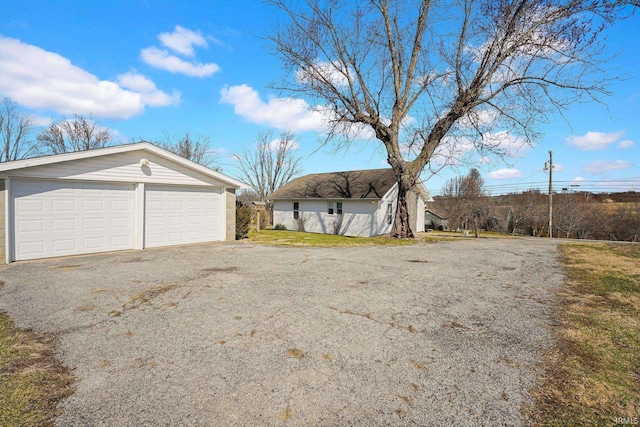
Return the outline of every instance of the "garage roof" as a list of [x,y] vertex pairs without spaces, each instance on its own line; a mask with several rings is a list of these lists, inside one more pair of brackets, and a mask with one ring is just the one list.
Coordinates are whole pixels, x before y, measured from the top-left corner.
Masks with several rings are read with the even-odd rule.
[[235,179],[177,155],[147,142],[121,145],[97,149],[45,156],[14,161],[2,163],[0,163],[0,173],[14,170],[69,161],[115,154],[139,150],[147,151],[155,154],[216,179],[233,188],[246,189],[247,185]]

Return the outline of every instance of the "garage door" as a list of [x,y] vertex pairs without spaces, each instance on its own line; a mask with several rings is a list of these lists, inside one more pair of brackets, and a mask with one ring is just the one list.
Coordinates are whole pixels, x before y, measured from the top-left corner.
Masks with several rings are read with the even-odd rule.
[[188,187],[157,186],[147,185],[145,191],[145,247],[154,247],[211,241],[223,240],[222,231],[222,196],[218,190]]
[[21,260],[129,249],[134,248],[134,185],[128,184],[80,182],[11,180],[11,201],[13,209],[13,260]]

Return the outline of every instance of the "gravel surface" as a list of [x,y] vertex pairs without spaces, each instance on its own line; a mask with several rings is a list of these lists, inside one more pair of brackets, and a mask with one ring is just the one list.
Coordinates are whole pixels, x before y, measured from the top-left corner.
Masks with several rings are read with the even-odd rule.
[[520,411],[534,382],[541,351],[553,344],[548,330],[555,292],[563,284],[555,243],[540,239],[470,239],[462,241],[397,247],[321,248],[281,248],[242,243],[188,246],[16,263],[0,268],[0,307],[21,327],[54,334],[59,338],[60,358],[78,377],[77,392],[62,403],[59,426],[192,425],[290,425],[294,426],[373,425],[399,425],[514,426],[527,424]]

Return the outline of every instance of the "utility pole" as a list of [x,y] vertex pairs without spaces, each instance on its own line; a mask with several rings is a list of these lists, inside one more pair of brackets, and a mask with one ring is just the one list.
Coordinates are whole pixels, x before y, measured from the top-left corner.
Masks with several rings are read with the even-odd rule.
[[553,219],[552,200],[552,196],[553,192],[552,187],[552,173],[553,169],[552,152],[553,151],[549,150],[549,161],[545,163],[545,172],[548,168],[549,174],[549,179],[548,202],[548,216],[549,238],[553,238]]

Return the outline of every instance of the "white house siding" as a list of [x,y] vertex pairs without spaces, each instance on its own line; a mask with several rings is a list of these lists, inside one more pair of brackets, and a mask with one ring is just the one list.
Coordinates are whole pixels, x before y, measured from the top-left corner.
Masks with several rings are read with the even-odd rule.
[[[9,173],[11,177],[26,177],[52,179],[61,179],[91,181],[91,180],[116,182],[169,183],[174,185],[205,186],[213,185],[223,187],[225,185],[212,178],[150,152],[139,150],[68,161],[14,170]],[[149,160],[149,166],[141,166],[139,161],[143,158]]]
[[424,232],[425,230],[425,214],[424,216],[425,208],[425,203],[422,197],[418,197],[417,206],[416,232]]
[[341,220],[341,234],[349,236],[353,236],[366,237],[381,234],[379,231],[379,225],[372,220],[376,217],[375,213],[379,208],[378,200],[350,200],[343,203],[343,214]]
[[397,188],[397,184],[395,184],[383,197],[380,201],[378,208],[376,212],[376,218],[375,222],[378,227],[378,231],[376,234],[378,235],[390,233],[392,228],[392,224],[388,224],[387,217],[387,207],[388,203],[392,203],[392,214],[395,218],[395,214],[397,206],[397,197],[398,193]]
[[289,230],[297,230],[297,221],[293,217],[293,201],[283,200],[278,200],[273,203],[273,225],[283,225]]
[[[328,200],[322,200],[299,200],[299,215],[304,225],[304,230],[308,232],[331,234],[339,234],[349,236],[356,236],[365,237],[387,233],[390,229],[384,221],[384,215],[378,215],[381,204],[378,200],[333,200],[335,210],[337,207],[337,202],[342,202],[343,215],[328,214]],[[274,202],[274,224],[283,224],[290,230],[298,230],[298,220],[293,219],[293,206],[294,200],[288,201],[279,200]]]
[[[343,212],[341,216],[328,214],[328,199],[311,200],[306,199],[294,200],[274,200],[273,225],[282,224],[289,230],[298,230],[299,221],[293,218],[293,203],[297,201],[299,205],[299,215],[304,224],[304,230],[308,232],[331,234],[335,234],[338,221],[339,223],[339,234],[350,236],[371,236],[387,234],[391,232],[392,224],[388,224],[387,215],[387,204],[392,203],[392,215],[394,218],[397,205],[397,185],[395,185],[380,199],[372,200],[354,199],[333,200],[335,210],[338,202],[343,202]],[[423,232],[425,225],[425,217],[419,213],[416,217],[415,232]],[[422,214],[425,210],[425,201],[418,195],[417,200],[417,212]]]
[[[323,200],[303,200],[295,201],[276,201],[274,204],[274,225],[281,224],[285,225],[288,230],[299,230],[298,223],[303,222],[304,231],[317,233],[334,234],[337,215],[328,215],[327,210],[327,201]],[[293,218],[293,202],[299,202],[299,220]]]

